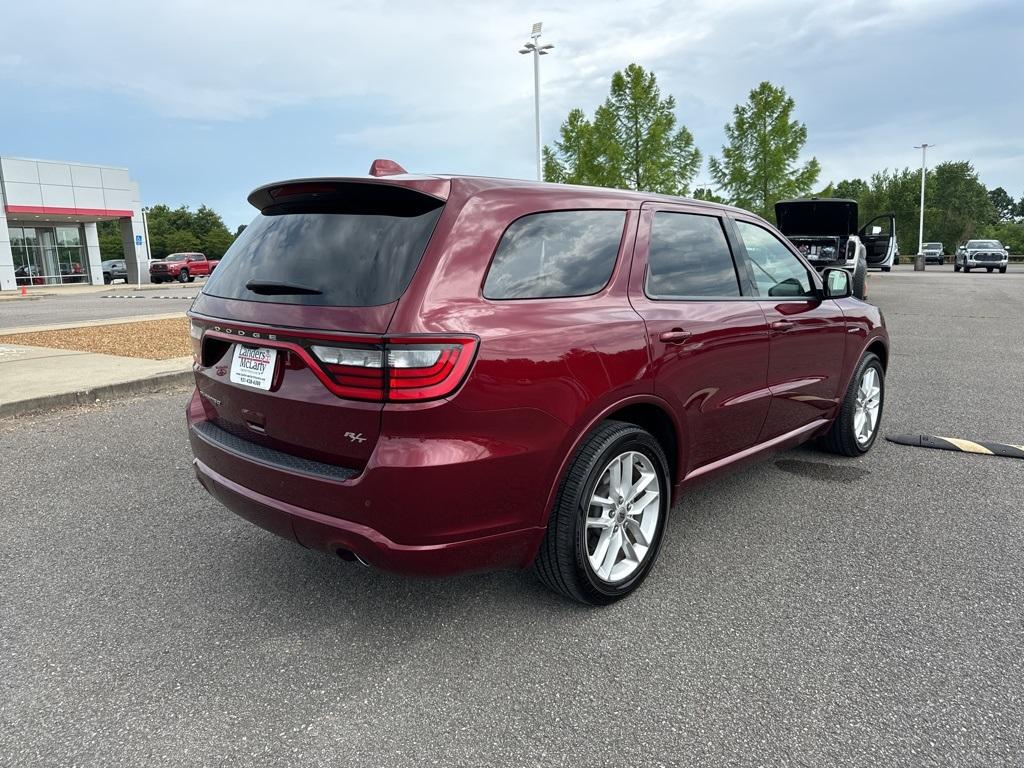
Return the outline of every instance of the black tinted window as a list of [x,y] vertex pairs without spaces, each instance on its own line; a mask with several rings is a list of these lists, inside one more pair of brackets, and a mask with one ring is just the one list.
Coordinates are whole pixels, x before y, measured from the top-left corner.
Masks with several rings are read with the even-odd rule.
[[[372,185],[351,185],[341,195],[270,208],[252,222],[229,249],[204,287],[204,293],[220,297],[265,302],[330,306],[370,306],[391,303],[403,295],[417,267],[442,210],[442,201],[398,188],[365,189]],[[247,289],[248,283],[286,286],[272,293]],[[288,284],[320,292],[287,293]]]
[[647,292],[649,296],[657,298],[680,297],[738,297],[740,293],[738,280],[730,250],[720,221],[717,217],[683,213],[657,212],[654,217],[650,241]]
[[496,252],[485,282],[484,295],[491,299],[519,299],[582,296],[596,293],[606,285],[611,275],[619,248],[625,217],[625,211],[592,210],[551,212],[528,215],[512,223],[504,234]]

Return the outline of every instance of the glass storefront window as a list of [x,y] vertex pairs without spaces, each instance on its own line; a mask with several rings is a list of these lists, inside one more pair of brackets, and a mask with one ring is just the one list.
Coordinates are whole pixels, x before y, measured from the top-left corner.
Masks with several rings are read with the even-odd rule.
[[11,245],[17,285],[29,285],[90,283],[87,253],[81,226],[65,226],[51,227],[29,227],[9,226]]

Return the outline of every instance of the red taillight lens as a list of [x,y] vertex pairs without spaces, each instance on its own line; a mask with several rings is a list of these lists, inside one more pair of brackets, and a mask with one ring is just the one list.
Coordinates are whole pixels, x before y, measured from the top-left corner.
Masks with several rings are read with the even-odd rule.
[[359,346],[345,347],[321,345],[313,345],[310,349],[336,384],[332,389],[338,396],[364,400],[379,401],[383,399],[385,378],[383,368],[384,352],[381,346]]
[[390,343],[387,348],[388,400],[406,402],[442,398],[452,393],[460,384],[472,362],[477,340],[466,338],[438,341],[430,339],[419,340],[403,339]]
[[473,360],[477,342],[475,338],[442,338],[425,336],[387,339],[382,346],[355,346],[313,345],[310,349],[333,380],[332,391],[340,397],[377,401],[410,402],[442,398],[452,393],[461,383]]

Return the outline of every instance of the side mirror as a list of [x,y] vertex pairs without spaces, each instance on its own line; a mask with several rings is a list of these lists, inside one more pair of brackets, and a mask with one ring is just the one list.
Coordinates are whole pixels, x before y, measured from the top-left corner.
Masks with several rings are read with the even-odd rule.
[[843,269],[832,268],[824,270],[823,277],[824,286],[823,293],[825,299],[837,299],[849,297],[852,293],[851,278],[849,273]]

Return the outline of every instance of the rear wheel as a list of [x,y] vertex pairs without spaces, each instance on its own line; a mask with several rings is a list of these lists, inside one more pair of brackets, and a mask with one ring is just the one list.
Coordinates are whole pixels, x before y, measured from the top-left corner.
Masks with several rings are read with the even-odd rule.
[[657,440],[648,432],[632,424],[608,420],[594,430],[575,453],[561,481],[545,536],[534,563],[535,571],[542,582],[551,589],[579,602],[595,605],[604,605],[625,597],[640,585],[655,562],[661,545],[671,493],[667,458]]
[[867,352],[861,360],[850,381],[838,414],[829,431],[822,440],[823,447],[831,452],[848,456],[858,456],[870,450],[876,438],[884,404],[884,371],[878,356]]

